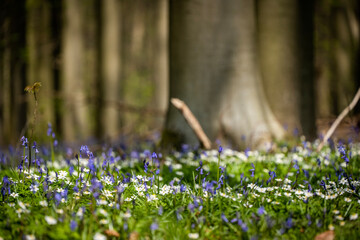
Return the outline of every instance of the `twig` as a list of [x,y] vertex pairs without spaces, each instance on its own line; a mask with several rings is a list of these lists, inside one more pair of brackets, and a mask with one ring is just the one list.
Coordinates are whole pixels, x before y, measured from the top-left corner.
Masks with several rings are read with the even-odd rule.
[[320,151],[324,145],[332,135],[340,123],[343,119],[356,105],[360,98],[360,88],[359,88],[351,103],[344,109],[331,126],[329,130],[326,133],[322,141],[319,145],[317,149],[317,151]]
[[211,147],[211,142],[204,132],[200,124],[196,118],[186,104],[182,100],[175,98],[171,98],[171,102],[182,114],[189,125],[192,129],[199,140],[203,145],[205,149],[210,149]]

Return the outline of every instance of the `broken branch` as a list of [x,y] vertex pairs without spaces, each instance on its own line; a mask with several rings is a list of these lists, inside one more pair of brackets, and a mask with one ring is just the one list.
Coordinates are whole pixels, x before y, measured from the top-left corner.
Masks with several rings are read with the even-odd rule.
[[329,130],[326,133],[322,141],[319,145],[317,149],[317,151],[320,151],[324,145],[332,135],[340,123],[344,118],[356,105],[359,100],[360,96],[360,88],[359,88],[351,103],[344,109],[331,126]]
[[197,137],[204,147],[206,149],[211,149],[211,142],[208,137],[207,137],[200,124],[196,118],[186,104],[181,100],[177,98],[173,98],[172,97],[171,102],[182,114],[187,122],[194,132]]

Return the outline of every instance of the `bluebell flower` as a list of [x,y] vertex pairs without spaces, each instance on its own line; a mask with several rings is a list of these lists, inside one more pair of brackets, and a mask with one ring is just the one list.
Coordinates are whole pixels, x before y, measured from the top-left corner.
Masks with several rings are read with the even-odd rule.
[[224,213],[221,214],[221,218],[224,222],[228,223],[229,221],[226,217]]
[[319,185],[323,187],[325,191],[327,191],[326,184],[324,181],[325,180],[321,180],[321,181]]
[[188,210],[189,208],[190,212],[194,213],[195,209],[195,205],[191,203],[188,204]]
[[321,219],[317,219],[316,224],[318,228],[321,228],[323,224],[322,223]]
[[297,170],[297,175],[299,172],[299,168],[298,161],[296,160],[294,160],[295,163],[293,167]]
[[293,225],[292,218],[290,217],[286,219],[285,224],[284,224],[287,229],[289,229],[293,227]]
[[249,170],[252,174],[251,173],[251,177],[254,177],[255,169],[255,167],[253,163],[251,163],[251,164],[253,168]]
[[218,154],[221,154],[223,150],[222,146],[219,146],[218,152],[220,153]]
[[156,153],[154,151],[152,154],[152,158],[155,159],[157,159],[158,158]]
[[309,227],[312,223],[310,214],[307,214],[306,217],[308,221],[308,225]]
[[75,230],[77,227],[77,222],[74,220],[73,219],[70,223],[70,227],[71,231],[75,231]]
[[144,150],[143,154],[147,157],[150,157],[151,156],[151,152],[148,150]]
[[163,208],[161,205],[158,210],[158,215],[160,215],[160,217],[163,213]]
[[72,164],[69,169],[69,173],[71,177],[74,171],[74,167]]
[[82,145],[80,149],[80,156],[83,158],[93,158],[93,153],[90,151],[89,150],[88,146],[84,145]]
[[28,139],[24,136],[19,140],[22,142],[22,147],[23,145],[26,149],[28,146]]
[[183,207],[180,207],[180,208],[176,210],[176,217],[178,221],[182,220],[182,215],[179,213],[183,211]]
[[197,170],[195,171],[200,171],[198,170],[202,169],[203,163],[200,159],[199,163],[199,167],[195,169]]
[[61,201],[62,197],[61,199],[61,194],[59,193],[55,193],[55,203],[57,207]]
[[23,159],[18,166],[18,168],[17,169],[21,172],[23,169],[23,162],[24,164]]
[[265,213],[265,209],[262,205],[257,211],[258,215],[263,215]]
[[150,230],[153,231],[157,230],[159,226],[158,225],[156,222],[153,222],[150,227]]
[[181,184],[180,189],[181,194],[182,193],[186,191],[186,186],[183,184]]
[[349,163],[349,159],[347,155],[345,147],[343,145],[339,145],[338,150],[340,154],[342,160],[343,159],[346,163],[347,164]]
[[150,163],[145,161],[147,160],[144,160],[144,172],[147,173],[149,164]]
[[321,162],[320,158],[317,158],[316,162],[317,160],[317,164],[320,168]]
[[309,179],[310,176],[308,171],[304,169],[302,169],[303,173],[304,173],[305,177]]
[[48,123],[47,136],[50,136],[52,133],[52,126],[50,122]]

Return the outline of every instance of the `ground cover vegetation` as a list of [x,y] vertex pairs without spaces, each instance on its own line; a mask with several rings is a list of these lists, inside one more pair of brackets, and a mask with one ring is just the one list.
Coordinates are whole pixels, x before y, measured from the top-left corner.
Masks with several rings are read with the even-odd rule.
[[68,148],[58,143],[50,123],[47,132],[49,143],[40,146],[25,137],[21,138],[21,149],[14,150],[8,154],[1,153],[0,237],[4,239],[221,239],[312,239],[320,233],[328,231],[340,239],[355,239],[359,237],[360,183],[360,145],[355,143],[330,142],[320,151],[315,150],[320,141],[308,142],[303,138],[291,145],[285,142],[272,145],[266,152],[247,149],[244,153],[220,146],[217,150],[206,151],[184,145],[181,151],[162,153],[146,147],[128,148],[124,146],[103,147],[93,152],[91,146],[84,145],[77,149]]

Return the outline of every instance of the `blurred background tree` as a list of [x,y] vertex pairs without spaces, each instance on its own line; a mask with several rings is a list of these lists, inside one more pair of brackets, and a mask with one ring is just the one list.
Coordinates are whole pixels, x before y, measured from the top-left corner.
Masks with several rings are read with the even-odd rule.
[[[169,104],[169,97],[179,97],[187,103],[211,140],[220,139],[226,140],[235,147],[246,146],[274,136],[282,136],[296,129],[310,139],[323,131],[351,100],[359,85],[359,4],[357,0],[342,1],[334,0],[306,1],[294,0],[242,0],[238,1],[200,0],[179,1],[169,0],[2,0],[0,4],[0,145],[15,144],[27,130],[34,106],[32,99],[23,92],[26,86],[38,81],[43,84],[39,94],[39,120],[36,130],[41,137],[50,121],[63,140],[73,142],[93,138],[102,141],[118,140],[123,137],[148,136],[163,129],[166,143],[197,143],[196,138],[179,113]],[[350,117],[355,122],[354,114],[360,111],[357,107]]]

